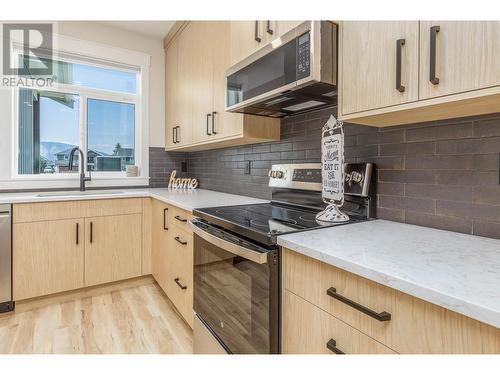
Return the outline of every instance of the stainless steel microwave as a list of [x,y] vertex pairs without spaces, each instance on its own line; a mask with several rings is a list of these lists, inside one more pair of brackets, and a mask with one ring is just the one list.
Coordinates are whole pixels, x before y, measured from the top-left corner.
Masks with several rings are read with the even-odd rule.
[[226,111],[251,114],[272,117],[283,117],[331,106],[336,104],[337,96],[337,25],[329,21],[306,21],[260,49],[242,61],[229,68],[226,73]]

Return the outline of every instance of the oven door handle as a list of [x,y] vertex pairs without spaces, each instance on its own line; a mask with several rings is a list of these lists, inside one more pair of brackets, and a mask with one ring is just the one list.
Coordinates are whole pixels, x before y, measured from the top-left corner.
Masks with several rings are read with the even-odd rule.
[[262,264],[266,264],[268,260],[267,259],[267,253],[263,253],[249,249],[245,247],[226,241],[205,231],[197,226],[195,223],[198,220],[194,219],[188,222],[194,234],[198,235],[200,237],[210,243],[226,251],[244,258],[249,260],[255,263]]

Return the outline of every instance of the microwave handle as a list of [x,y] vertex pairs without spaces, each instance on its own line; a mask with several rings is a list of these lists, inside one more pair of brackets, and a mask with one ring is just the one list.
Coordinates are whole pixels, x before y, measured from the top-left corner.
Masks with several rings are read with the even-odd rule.
[[262,264],[267,264],[267,253],[263,253],[249,249],[245,247],[226,241],[218,237],[207,232],[200,228],[196,225],[197,219],[193,219],[189,224],[194,234],[198,236],[208,242],[219,248],[235,255],[242,257],[251,261],[255,263]]

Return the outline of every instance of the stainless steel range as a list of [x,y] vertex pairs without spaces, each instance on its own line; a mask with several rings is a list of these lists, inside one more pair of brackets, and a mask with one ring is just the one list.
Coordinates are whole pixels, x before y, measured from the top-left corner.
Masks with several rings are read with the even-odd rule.
[[273,199],[270,203],[207,208],[195,210],[194,214],[199,218],[190,222],[194,235],[194,349],[195,353],[261,353],[280,353],[280,250],[276,243],[277,236],[289,233],[336,225],[343,225],[367,220],[375,215],[372,209],[373,199],[369,188],[372,171],[372,164],[346,164],[346,174],[359,173],[363,178],[354,184],[350,182],[345,184],[345,201],[343,209],[351,218],[350,222],[338,224],[321,224],[315,220],[315,215],[325,208],[321,195],[321,165],[317,163],[304,164],[274,165],[269,173]]

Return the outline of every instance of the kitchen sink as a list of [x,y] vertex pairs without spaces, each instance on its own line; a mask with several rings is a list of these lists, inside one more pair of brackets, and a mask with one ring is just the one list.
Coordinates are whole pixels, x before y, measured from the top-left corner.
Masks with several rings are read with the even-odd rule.
[[116,195],[125,193],[123,191],[105,190],[96,191],[98,190],[92,190],[90,191],[86,191],[80,192],[82,191],[66,192],[55,192],[38,194],[37,197],[67,197],[84,196],[107,195]]

